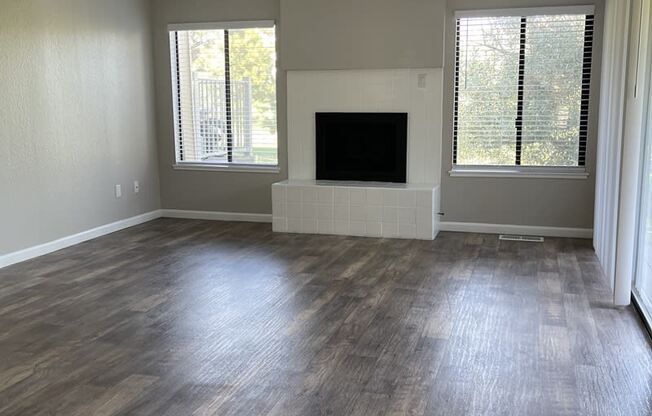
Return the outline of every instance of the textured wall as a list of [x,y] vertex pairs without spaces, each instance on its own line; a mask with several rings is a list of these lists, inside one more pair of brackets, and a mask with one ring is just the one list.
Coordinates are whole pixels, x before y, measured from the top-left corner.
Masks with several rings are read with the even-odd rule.
[[[178,171],[171,168],[175,161],[173,119],[167,23],[254,20],[274,20],[279,23],[279,0],[190,0],[181,2],[177,0],[153,0],[152,5],[155,60],[157,119],[160,160],[161,197],[164,208],[194,210],[237,212],[244,213],[271,213],[271,184],[287,178],[286,105],[285,73],[281,69],[282,65],[278,62],[277,97],[277,108],[279,151],[279,165],[281,169],[280,174],[206,171]],[[282,27],[277,25],[277,39],[280,39]]]
[[[0,90],[3,96],[0,105],[0,254],[15,251],[159,208],[159,189],[153,115],[153,91],[151,57],[151,42],[147,2],[143,0],[3,0],[0,15]],[[120,200],[114,197],[114,184],[122,184],[124,195]],[[131,192],[133,180],[140,180],[141,191],[138,195]]]
[[284,68],[290,70],[419,68],[441,68],[443,59],[445,0],[281,0],[281,15],[284,23],[283,38],[283,58]]

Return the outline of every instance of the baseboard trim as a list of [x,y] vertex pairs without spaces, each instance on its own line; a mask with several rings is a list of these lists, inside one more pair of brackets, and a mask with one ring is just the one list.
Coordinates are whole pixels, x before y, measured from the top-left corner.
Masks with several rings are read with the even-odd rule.
[[272,223],[272,214],[257,214],[225,212],[160,209],[104,225],[52,241],[0,256],[0,269],[15,264],[57,251],[89,240],[163,217],[172,218],[249,222]]
[[471,223],[464,222],[440,222],[440,231],[445,231],[492,234],[513,234],[528,235],[548,237],[556,237],[579,238],[589,239],[593,237],[593,229],[556,227],[515,225],[506,224]]
[[52,241],[0,256],[0,268],[2,268],[63,249],[89,240],[156,219],[161,217],[161,210],[157,210],[107,224],[88,230]]
[[251,222],[268,223],[272,223],[272,214],[266,214],[240,213],[229,212],[207,211],[179,210],[173,209],[162,209],[162,217],[172,218],[189,219],[211,220],[224,221]]

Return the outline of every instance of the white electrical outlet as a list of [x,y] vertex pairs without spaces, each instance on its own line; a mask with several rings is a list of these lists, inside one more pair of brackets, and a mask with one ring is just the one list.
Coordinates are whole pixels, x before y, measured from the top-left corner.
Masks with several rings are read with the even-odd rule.
[[122,196],[122,192],[121,185],[117,184],[119,185],[115,185],[115,194],[116,198],[121,198]]
[[140,189],[139,181],[134,181],[133,187],[134,191],[134,193],[139,193]]
[[423,73],[419,74],[418,75],[418,88],[421,89],[425,89],[427,85],[427,74]]

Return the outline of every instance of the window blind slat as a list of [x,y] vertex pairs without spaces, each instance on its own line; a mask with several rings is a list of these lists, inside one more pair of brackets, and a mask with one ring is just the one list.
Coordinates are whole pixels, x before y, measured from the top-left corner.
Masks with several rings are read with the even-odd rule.
[[552,15],[522,15],[461,17],[456,20],[456,64],[455,77],[453,163],[458,165],[525,166],[584,166],[588,125],[588,105],[591,69],[593,33],[593,15],[557,14]]
[[170,32],[175,118],[175,138],[178,162],[225,164],[229,163],[251,165],[256,164],[277,165],[276,71],[275,31],[273,27],[257,27],[252,22],[240,28],[231,24],[213,27],[208,24],[202,24],[196,28],[190,26],[186,29],[175,27]]

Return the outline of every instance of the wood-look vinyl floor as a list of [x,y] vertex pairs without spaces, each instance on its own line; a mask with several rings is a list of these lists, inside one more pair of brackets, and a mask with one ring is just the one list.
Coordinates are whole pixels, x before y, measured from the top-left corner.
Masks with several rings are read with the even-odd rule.
[[434,242],[272,233],[269,224],[238,223],[161,219],[0,270],[0,415],[497,415],[652,415],[652,346],[633,308],[613,308],[589,240],[547,239],[543,244],[498,241],[495,235],[443,233]]

